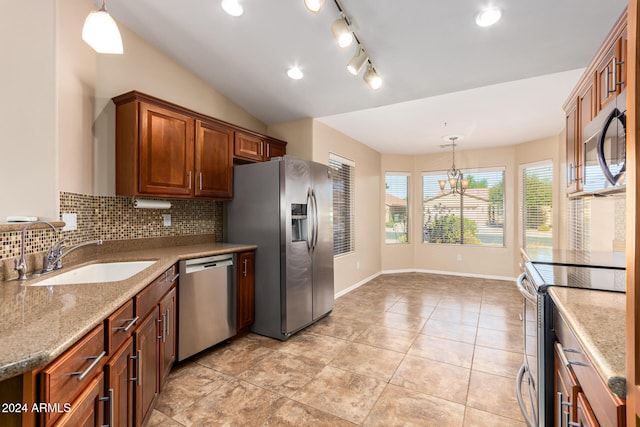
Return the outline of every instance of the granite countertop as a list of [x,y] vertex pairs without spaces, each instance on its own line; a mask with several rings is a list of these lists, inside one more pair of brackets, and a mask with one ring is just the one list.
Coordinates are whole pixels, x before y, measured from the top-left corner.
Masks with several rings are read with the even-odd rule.
[[[71,267],[97,262],[152,260],[156,261],[153,265],[126,280],[108,283],[49,286],[29,286],[43,277],[32,279],[22,282],[14,280],[0,282],[0,381],[43,367],[52,361],[99,324],[118,308],[179,260],[256,249],[255,245],[212,243],[206,243],[146,249],[135,248],[123,251],[98,253],[87,259],[81,260]],[[60,272],[68,271],[70,267],[64,267]],[[51,277],[57,273],[52,273],[46,277]]]
[[626,329],[626,294],[622,293],[560,287],[550,287],[548,291],[558,309],[584,349],[596,370],[611,391],[622,399],[626,399],[626,365],[625,361],[626,353],[625,345],[626,341],[625,333]]

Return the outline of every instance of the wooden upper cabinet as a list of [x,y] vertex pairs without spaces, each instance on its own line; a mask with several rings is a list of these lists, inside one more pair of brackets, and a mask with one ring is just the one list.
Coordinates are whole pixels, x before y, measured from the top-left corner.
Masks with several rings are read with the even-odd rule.
[[620,72],[622,68],[621,57],[620,40],[617,40],[606,52],[604,56],[598,64],[596,70],[596,75],[598,102],[598,112],[610,102],[612,102],[621,90],[621,79]]
[[236,131],[234,145],[234,156],[241,159],[258,162],[263,162],[265,146],[265,142],[263,138],[249,134]]
[[566,188],[567,192],[575,192],[580,190],[580,167],[581,161],[579,153],[580,135],[579,120],[578,103],[576,98],[569,106],[565,106],[566,112],[566,139],[565,143],[566,155]]
[[232,129],[212,123],[197,120],[196,125],[195,158],[195,196],[225,199],[230,199],[232,195],[233,141],[234,133]]
[[268,139],[266,142],[265,160],[270,160],[271,158],[284,156],[286,153],[286,143],[282,141],[272,139]]
[[164,195],[187,196],[192,194],[193,179],[194,145],[194,120],[188,116],[150,104],[140,103],[139,108],[140,126],[139,157],[139,193]]

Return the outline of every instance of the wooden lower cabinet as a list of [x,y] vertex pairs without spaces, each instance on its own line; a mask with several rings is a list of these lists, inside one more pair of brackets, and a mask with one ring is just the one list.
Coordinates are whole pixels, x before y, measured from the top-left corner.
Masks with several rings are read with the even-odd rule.
[[237,280],[237,309],[238,313],[237,324],[237,333],[246,332],[250,326],[254,323],[255,313],[255,251],[249,251],[243,252],[237,254],[237,270],[236,274]]
[[154,309],[143,321],[134,333],[134,338],[136,349],[136,381],[135,394],[136,398],[135,425],[140,427],[149,414],[159,392],[159,348],[157,340],[159,318],[158,313],[158,309]]
[[[173,266],[84,337],[49,365],[37,373],[36,404],[48,405],[49,409],[37,415],[35,424],[41,426],[141,426],[146,423],[162,386],[175,360],[176,354],[176,303],[177,267]],[[23,417],[22,426],[28,426],[34,423]]]
[[104,387],[104,376],[101,371],[85,388],[81,395],[70,405],[70,411],[61,416],[55,425],[62,427],[99,427],[104,425],[104,407],[109,405],[108,398],[103,397]]
[[580,392],[577,396],[576,409],[576,417],[578,426],[591,427],[599,427],[600,425],[597,420],[590,405],[589,404],[584,393]]
[[111,357],[105,368],[105,373],[108,382],[107,389],[107,397],[111,400],[109,410],[105,415],[106,424],[110,426],[114,426],[130,427],[134,425],[134,390],[135,372],[134,368],[135,356],[133,341],[133,337],[129,337],[116,353]]

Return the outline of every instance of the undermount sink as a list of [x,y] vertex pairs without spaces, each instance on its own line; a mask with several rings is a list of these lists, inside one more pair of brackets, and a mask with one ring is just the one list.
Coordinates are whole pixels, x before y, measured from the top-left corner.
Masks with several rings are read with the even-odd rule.
[[76,268],[61,274],[49,277],[44,276],[41,280],[30,286],[46,286],[76,284],[84,284],[113,282],[125,280],[147,268],[155,263],[155,261],[132,261],[128,262],[112,262],[96,263]]

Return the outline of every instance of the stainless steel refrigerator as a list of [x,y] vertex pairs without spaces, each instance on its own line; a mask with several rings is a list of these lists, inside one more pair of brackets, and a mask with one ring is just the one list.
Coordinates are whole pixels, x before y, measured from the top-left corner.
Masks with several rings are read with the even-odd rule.
[[255,289],[255,322],[251,329],[255,333],[283,340],[328,314],[334,307],[332,185],[328,166],[287,156],[266,162],[235,166],[233,198],[226,206],[226,230],[228,242],[256,244]]

